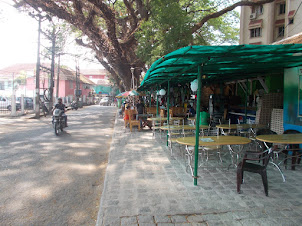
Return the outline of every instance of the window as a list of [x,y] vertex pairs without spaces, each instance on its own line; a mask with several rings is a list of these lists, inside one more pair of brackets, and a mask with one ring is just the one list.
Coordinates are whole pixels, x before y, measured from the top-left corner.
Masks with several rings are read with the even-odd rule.
[[284,26],[280,26],[279,28],[278,26],[278,31],[277,38],[280,37],[284,37]]
[[289,19],[289,24],[293,24],[294,22],[294,18],[290,18],[292,19]]
[[279,15],[284,14],[285,14],[286,4],[284,3],[282,4],[280,4],[279,7]]
[[263,13],[263,5],[259,5],[261,6],[254,6],[252,9],[252,13],[256,13],[258,15],[262,15]]
[[75,88],[73,86],[73,81],[69,80],[69,88],[71,89]]
[[261,37],[261,28],[259,27],[260,28],[250,29],[250,36],[251,38],[256,37]]
[[4,90],[4,82],[0,82],[0,90]]

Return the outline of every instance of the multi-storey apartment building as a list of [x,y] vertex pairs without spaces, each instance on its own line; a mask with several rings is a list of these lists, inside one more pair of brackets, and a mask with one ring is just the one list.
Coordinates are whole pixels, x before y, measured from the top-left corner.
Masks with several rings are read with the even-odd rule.
[[272,43],[299,33],[302,32],[302,0],[275,0],[274,2],[259,6],[253,7],[247,6],[241,7],[240,26],[240,44],[254,44],[258,45],[263,44],[263,45]]

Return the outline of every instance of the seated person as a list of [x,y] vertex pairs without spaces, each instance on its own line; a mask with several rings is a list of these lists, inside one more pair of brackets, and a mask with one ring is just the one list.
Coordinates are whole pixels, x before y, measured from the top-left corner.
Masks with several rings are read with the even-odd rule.
[[210,115],[207,111],[206,107],[202,107],[201,109],[200,116],[200,125],[209,125],[210,119]]
[[188,111],[189,117],[195,117],[196,112],[194,108],[190,105],[186,106],[188,107]]
[[[127,120],[129,120],[129,115],[128,114],[124,114],[124,121]],[[130,106],[127,106],[126,109],[129,110],[130,110]],[[125,113],[125,112],[124,111],[124,113]]]

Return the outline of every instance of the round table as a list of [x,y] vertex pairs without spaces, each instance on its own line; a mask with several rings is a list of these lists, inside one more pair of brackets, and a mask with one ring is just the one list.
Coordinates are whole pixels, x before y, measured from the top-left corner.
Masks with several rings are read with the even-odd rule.
[[[232,162],[233,163],[229,165],[233,165],[237,167],[239,159],[239,153],[234,151],[231,145],[241,145],[248,144],[252,141],[251,140],[247,138],[238,136],[199,136],[199,146],[203,149],[210,146],[216,146],[227,145],[229,152],[231,156]],[[176,142],[183,145],[186,145],[186,154],[188,157],[188,162],[187,166],[191,171],[192,177],[193,175],[193,170],[194,168],[192,164],[193,157],[195,150],[196,149],[191,149],[187,147],[190,146],[195,146],[196,142],[196,138],[195,136],[193,137],[186,137],[178,138],[177,137]],[[235,153],[237,159],[236,164],[234,161],[234,155]]]
[[270,143],[287,144],[302,144],[302,134],[282,134],[278,135],[276,134],[273,134],[269,135],[262,135],[256,136],[256,139],[261,141]]
[[[151,118],[149,118],[146,120],[153,121],[167,121],[167,117],[155,117]],[[183,120],[183,118],[181,117],[173,117],[171,118],[168,119],[172,121],[179,120]]]
[[[210,146],[229,145],[240,145],[247,144],[251,142],[251,140],[247,138],[238,136],[200,136],[199,142],[199,146]],[[184,145],[195,146],[195,136],[193,137],[185,137],[179,138],[175,141],[177,142]],[[206,138],[208,138],[212,140],[211,142],[207,142],[206,140],[201,140]]]
[[[195,126],[189,125],[167,125],[165,126],[161,126],[160,129],[165,130],[196,130],[196,126],[194,125]],[[201,126],[198,128],[203,129],[207,129],[210,127],[208,126]]]
[[243,129],[254,128],[260,129],[261,128],[266,128],[266,126],[261,124],[219,124],[221,125],[216,125],[217,128],[223,129],[227,129],[231,130],[232,129],[237,129],[237,126],[239,126],[243,128]]
[[[302,135],[301,133],[299,134],[283,134],[277,135],[279,134],[262,135],[256,136],[256,139],[265,143],[266,147],[271,151],[274,152],[276,147],[274,146],[270,148],[268,146],[266,143],[283,144],[283,145],[294,144],[302,144]],[[285,178],[283,173],[280,167],[279,166],[280,163],[275,163],[273,160],[272,163],[279,171],[283,179],[283,182],[285,182]],[[293,165],[292,167],[293,171],[295,168]],[[296,160],[295,158],[294,163]],[[292,155],[295,156],[295,154]],[[294,153],[296,152],[295,150]]]

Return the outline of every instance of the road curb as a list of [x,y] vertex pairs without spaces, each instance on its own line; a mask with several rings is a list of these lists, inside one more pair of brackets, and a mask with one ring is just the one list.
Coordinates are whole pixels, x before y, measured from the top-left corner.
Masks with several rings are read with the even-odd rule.
[[[99,209],[97,219],[96,226],[100,226],[103,225],[103,218],[104,214],[102,208],[104,200],[104,195],[102,194],[106,194],[107,188],[108,178],[107,173],[105,173],[104,184],[103,191],[101,195]],[[112,145],[115,141],[115,136],[116,128],[117,128],[116,126],[118,122],[118,109],[116,112],[114,126],[114,130],[112,136],[112,141],[111,141],[109,153],[107,167],[105,172],[107,172],[109,164],[111,161],[111,155],[112,151],[115,147],[116,146]]]

